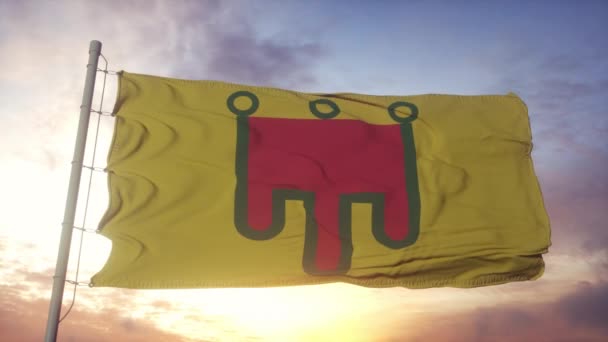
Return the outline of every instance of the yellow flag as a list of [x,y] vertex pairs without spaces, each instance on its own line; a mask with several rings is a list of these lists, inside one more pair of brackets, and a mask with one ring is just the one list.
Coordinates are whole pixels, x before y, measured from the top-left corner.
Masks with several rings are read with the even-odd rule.
[[108,161],[110,205],[100,224],[101,234],[112,240],[112,251],[104,268],[90,280],[94,286],[144,288],[254,287],[343,282],[372,287],[473,287],[539,278],[545,268],[542,257],[550,244],[550,227],[530,155],[532,144],[526,105],[515,95],[461,96],[446,95],[378,96],[355,94],[315,94],[210,81],[188,81],[122,72],[116,108],[116,125]]

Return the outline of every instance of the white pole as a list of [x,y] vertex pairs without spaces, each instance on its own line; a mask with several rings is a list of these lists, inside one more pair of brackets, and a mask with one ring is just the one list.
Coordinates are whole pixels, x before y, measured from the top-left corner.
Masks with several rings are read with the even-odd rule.
[[53,280],[53,286],[46,329],[45,342],[55,342],[56,340],[64,290],[72,235],[75,217],[86,143],[94,89],[99,57],[101,53],[101,42],[94,40],[90,42],[89,57],[82,101],[80,109],[80,117],[72,163],[71,172],[65,209],[55,273]]

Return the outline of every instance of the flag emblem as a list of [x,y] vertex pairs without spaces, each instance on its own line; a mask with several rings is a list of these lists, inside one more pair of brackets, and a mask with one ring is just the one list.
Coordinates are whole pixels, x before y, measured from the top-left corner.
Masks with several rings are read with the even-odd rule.
[[[259,105],[259,98],[250,91],[237,91],[227,98],[227,107],[237,118],[235,214],[234,222],[237,229],[243,236],[253,240],[269,240],[280,234],[285,224],[285,200],[302,201],[305,209],[305,237],[302,266],[305,272],[316,275],[343,274],[350,268],[353,247],[351,237],[351,208],[354,203],[367,203],[372,205],[371,229],[377,242],[393,249],[404,248],[414,243],[418,236],[420,210],[414,141],[411,122],[417,118],[418,109],[413,103],[398,101],[389,106],[387,114],[396,122],[392,125],[374,125],[354,120],[331,120],[340,114],[340,108],[328,98],[309,102],[310,113],[320,120],[254,117]],[[237,108],[236,103],[242,97],[250,106],[245,109]],[[397,113],[397,108],[406,108],[410,113],[405,116]],[[328,107],[331,111],[321,111],[321,106]]]

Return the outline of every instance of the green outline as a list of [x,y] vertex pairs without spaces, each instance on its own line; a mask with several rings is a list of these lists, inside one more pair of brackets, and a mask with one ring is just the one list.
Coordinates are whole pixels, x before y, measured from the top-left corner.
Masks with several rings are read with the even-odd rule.
[[302,264],[305,272],[312,275],[337,275],[344,274],[350,269],[353,250],[350,220],[349,222],[341,220],[342,216],[347,215],[351,218],[351,206],[345,204],[342,200],[342,195],[340,196],[339,207],[339,219],[338,234],[340,242],[340,255],[336,268],[331,270],[320,270],[316,268],[316,260],[318,236],[318,229],[314,215],[314,193],[310,193],[313,195],[313,203],[304,203],[307,218],[306,219],[305,242]]
[[[237,91],[229,96],[227,99],[227,105],[230,111],[238,116],[248,116],[253,114],[258,109],[259,105],[259,100],[256,95],[248,91]],[[237,108],[234,103],[238,97],[242,96],[248,97],[252,103],[250,109],[242,110]]]
[[302,200],[306,215],[304,247],[302,265],[306,273],[317,275],[334,275],[346,273],[350,267],[350,262],[352,255],[352,244],[349,226],[339,225],[339,232],[341,244],[339,262],[336,269],[327,271],[316,270],[315,262],[318,234],[318,229],[314,215],[315,193],[308,191],[289,189],[272,189],[272,205],[271,224],[263,230],[257,230],[251,227],[248,222],[248,162],[249,118],[245,116],[237,116],[237,145],[235,169],[237,180],[235,194],[234,223],[238,232],[245,237],[254,240],[268,240],[274,238],[283,230],[285,223],[285,204],[287,200]]
[[285,205],[286,195],[279,190],[272,190],[272,221],[269,227],[264,230],[256,230],[249,226],[248,221],[248,152],[249,130],[249,121],[247,116],[237,116],[237,146],[235,168],[237,180],[235,194],[234,223],[237,229],[243,236],[255,240],[265,240],[273,238],[281,232],[284,226],[285,220]]
[[[388,111],[391,118],[398,123],[403,124],[409,123],[413,121],[417,118],[418,114],[418,110],[417,106],[411,103],[403,101],[393,102],[388,108]],[[398,116],[395,112],[396,108],[405,106],[410,109],[411,113],[408,117],[402,117]]]
[[405,173],[407,200],[408,198],[409,230],[404,240],[393,240],[385,233],[384,218],[384,194],[380,193],[360,193],[352,197],[351,203],[370,203],[372,206],[372,232],[377,241],[387,247],[394,249],[399,249],[411,245],[417,241],[419,234],[420,212],[420,199],[418,183],[415,147],[412,126],[408,121],[400,125],[403,148],[404,148],[404,169]]
[[[321,119],[330,119],[335,117],[340,114],[340,110],[336,103],[328,99],[317,99],[319,100],[309,101],[309,108],[312,114]],[[323,113],[318,110],[317,105],[319,104],[326,104],[332,108],[332,112],[328,113]]]
[[[405,239],[400,241],[391,240],[385,233],[384,224],[385,195],[383,193],[365,192],[339,195],[339,219],[340,257],[336,269],[323,271],[316,269],[316,253],[318,238],[318,229],[314,213],[315,192],[291,189],[272,189],[272,222],[265,230],[254,230],[248,223],[248,180],[249,116],[257,110],[259,102],[254,94],[242,90],[232,94],[227,101],[230,110],[237,115],[237,136],[235,162],[236,185],[235,194],[234,221],[237,231],[245,237],[254,240],[266,240],[274,238],[283,230],[285,223],[285,204],[287,200],[302,200],[305,211],[305,238],[302,265],[305,272],[312,275],[337,275],[344,274],[350,269],[353,250],[352,239],[352,203],[369,203],[372,207],[372,233],[378,242],[392,249],[399,249],[413,244],[419,236],[420,210],[420,198],[418,184],[415,144],[411,122],[417,118],[418,111],[415,105],[405,102],[395,102],[389,108],[389,113],[394,120],[400,122],[401,137],[404,150],[404,164],[409,213],[409,230]],[[234,100],[239,96],[249,96],[252,100],[252,107],[247,110],[239,110],[234,105]],[[406,118],[398,117],[393,113],[396,107],[405,105],[412,110],[412,115]]]
[[406,189],[408,201],[409,225],[410,230],[403,246],[406,246],[414,243],[418,238],[420,227],[420,221],[421,207],[419,187],[417,171],[417,166],[416,149],[413,128],[410,121],[407,123],[401,125],[401,134],[404,150],[404,165],[406,185]]

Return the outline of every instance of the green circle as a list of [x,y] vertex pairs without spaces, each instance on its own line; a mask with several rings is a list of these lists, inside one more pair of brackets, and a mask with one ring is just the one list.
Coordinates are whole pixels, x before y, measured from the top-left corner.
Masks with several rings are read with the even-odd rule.
[[[230,111],[235,114],[239,116],[248,116],[254,113],[258,109],[259,105],[259,100],[256,95],[248,91],[237,91],[229,96],[227,100],[227,105]],[[239,109],[235,106],[235,102],[237,98],[242,96],[247,97],[251,100],[251,107],[243,110]]]
[[[389,114],[393,120],[399,123],[413,122],[417,118],[418,114],[418,110],[417,106],[411,103],[402,101],[398,101],[391,104],[388,108]],[[411,113],[408,117],[402,117],[397,115],[395,111],[399,107],[406,107],[410,109]]]
[[[320,99],[316,100],[309,103],[309,106],[311,113],[321,119],[330,119],[336,117],[340,112],[340,110],[338,106],[333,101],[326,99]],[[323,113],[318,110],[317,105],[319,105],[320,104],[325,104],[331,107],[332,109],[333,110],[329,113]]]

